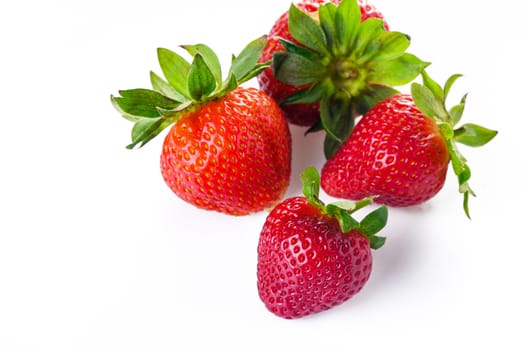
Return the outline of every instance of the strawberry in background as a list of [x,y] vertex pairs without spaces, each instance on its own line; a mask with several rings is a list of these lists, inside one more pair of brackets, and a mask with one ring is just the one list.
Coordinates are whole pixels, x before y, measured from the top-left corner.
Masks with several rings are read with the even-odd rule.
[[260,87],[279,102],[290,123],[309,127],[308,133],[324,129],[327,135],[324,147],[326,158],[331,157],[353,129],[355,116],[363,114],[376,103],[399,92],[392,87],[407,84],[418,76],[427,63],[406,51],[410,43],[408,35],[394,31],[389,31],[381,13],[364,1],[344,0],[340,2],[306,1],[293,6],[276,22],[269,35],[269,40],[260,60],[265,61],[272,58],[272,68],[263,71],[258,77]]
[[[260,60],[263,62],[270,60],[275,52],[284,51],[285,49],[280,39],[297,42],[289,31],[289,15],[288,11],[281,15],[272,27],[268,35],[268,42],[264,49]],[[319,109],[319,103],[303,103],[299,104],[281,105],[289,122],[296,125],[310,127],[316,124],[320,120]],[[258,75],[258,81],[261,89],[266,92],[276,100],[281,103],[289,96],[306,87],[289,85],[278,80],[274,75],[272,68],[270,67]],[[371,18],[375,18],[383,20],[383,16],[375,7],[364,0],[358,0],[362,21]],[[317,16],[317,12],[321,4],[329,2],[329,0],[304,0],[297,3],[297,7],[306,13],[314,17]],[[338,4],[340,0],[332,0],[331,3]],[[384,28],[388,30],[388,25],[384,21]]]

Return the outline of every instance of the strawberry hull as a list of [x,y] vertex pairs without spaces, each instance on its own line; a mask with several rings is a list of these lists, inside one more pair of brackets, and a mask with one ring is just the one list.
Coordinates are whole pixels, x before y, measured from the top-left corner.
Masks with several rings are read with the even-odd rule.
[[[268,35],[268,40],[260,58],[260,62],[264,62],[272,60],[274,53],[286,50],[280,41],[281,39],[298,43],[289,30],[289,13],[287,11],[278,18],[272,27]],[[320,121],[320,106],[319,102],[312,103],[282,104],[281,106],[288,121],[292,124],[300,126],[311,127]],[[260,88],[280,103],[293,94],[308,87],[308,85],[298,86],[294,86],[283,82],[276,78],[274,74],[273,69],[269,67],[258,76],[258,81]],[[340,0],[302,0],[296,5],[303,11],[317,18],[317,12],[321,4],[329,3],[340,4]],[[371,18],[383,19],[383,15],[373,6],[364,0],[359,0],[358,3],[362,21]],[[388,31],[388,24],[384,22],[384,28]]]

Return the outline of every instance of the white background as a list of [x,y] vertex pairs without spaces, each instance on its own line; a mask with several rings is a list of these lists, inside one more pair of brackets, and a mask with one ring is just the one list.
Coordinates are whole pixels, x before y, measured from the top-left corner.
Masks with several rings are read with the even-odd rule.
[[[196,209],[174,196],[160,177],[159,160],[162,136],[139,150],[125,150],[132,126],[111,107],[109,96],[121,89],[149,87],[149,70],[158,71],[155,48],[203,42],[214,48],[225,62],[249,41],[267,32],[276,18],[288,8],[290,1],[160,1],[2,1],[0,9],[0,349],[98,349],[224,349],[239,346],[249,349],[315,349],[332,345],[360,349],[415,349],[476,348],[525,349],[526,343],[523,336],[526,310],[524,279],[526,231],[523,223],[524,109],[524,28],[518,2],[470,1],[375,0],[392,28],[412,35],[410,51],[433,63],[428,72],[442,83],[452,73],[464,73],[452,93],[453,103],[466,91],[470,92],[464,119],[499,130],[499,136],[483,149],[463,149],[473,171],[471,184],[478,196],[471,201],[472,221],[464,217],[453,177],[433,200],[416,208],[391,210],[386,245],[374,253],[374,273],[361,293],[333,310],[299,320],[283,320],[268,312],[258,298],[256,287],[256,245],[266,213],[237,218]],[[299,175],[305,166],[323,164],[321,135],[303,136],[303,129],[293,128],[293,172],[288,196],[300,194]]]

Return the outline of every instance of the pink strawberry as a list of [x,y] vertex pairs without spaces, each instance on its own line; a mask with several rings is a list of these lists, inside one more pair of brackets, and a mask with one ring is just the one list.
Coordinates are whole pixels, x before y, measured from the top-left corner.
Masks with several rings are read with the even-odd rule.
[[161,172],[166,183],[178,197],[200,208],[235,215],[245,215],[271,207],[282,198],[288,186],[291,168],[291,140],[287,121],[277,103],[265,93],[254,88],[246,88],[238,85],[256,76],[269,65],[256,63],[267,40],[263,37],[252,42],[234,59],[226,80],[222,81],[221,70],[217,56],[208,46],[201,44],[182,47],[194,57],[191,64],[174,52],[166,49],[158,49],[160,63],[167,82],[152,72],[151,77],[154,90],[140,89],[120,91],[120,97],[112,97],[113,105],[128,119],[135,123],[132,132],[132,143],[129,147],[142,146],[156,136],[166,127],[173,124],[166,136],[161,154]]
[[469,146],[482,146],[491,140],[498,132],[473,124],[466,124],[455,129],[464,109],[465,97],[459,103],[448,111],[445,105],[446,97],[453,83],[460,75],[453,75],[442,88],[423,71],[424,85],[413,83],[412,88],[412,95],[398,94],[387,98],[370,109],[362,118],[347,141],[343,144],[335,155],[327,161],[322,170],[321,186],[331,196],[356,200],[366,197],[374,196],[376,202],[394,206],[409,206],[419,204],[435,196],[443,186],[450,161],[459,181],[459,190],[464,196],[464,210],[469,218],[468,195],[474,194],[468,184],[471,172],[455,143],[459,142]]
[[319,174],[314,168],[307,168],[302,175],[305,197],[293,197],[285,200],[275,207],[268,216],[261,232],[258,246],[257,285],[260,298],[271,312],[283,318],[297,318],[324,311],[344,302],[360,291],[368,280],[372,270],[372,262],[371,247],[376,249],[383,245],[386,238],[375,236],[386,224],[387,216],[387,207],[381,207],[369,214],[360,222],[352,218],[351,213],[372,202],[368,199],[354,204],[348,203],[330,204],[326,206],[318,197],[319,187]]
[[[298,43],[289,31],[289,12],[287,11],[280,16],[271,29],[268,36],[268,42],[262,53],[260,61],[263,62],[270,60],[275,52],[286,50],[280,40],[286,40]],[[294,93],[307,87],[308,86],[293,86],[280,81],[274,76],[272,68],[268,68],[258,76],[258,81],[261,89],[266,92],[277,101],[281,102]],[[282,105],[282,107],[289,122],[296,125],[303,126],[312,126],[320,120],[319,103],[303,103],[299,104]],[[318,10],[320,5],[331,2],[335,4],[339,4],[341,0],[303,0],[297,3],[297,7],[306,13],[314,17],[318,16]],[[383,15],[374,6],[369,4],[366,0],[358,0],[359,9],[361,14],[361,20],[363,21],[369,18],[375,18],[383,20]],[[384,28],[388,31],[388,25],[384,21]]]

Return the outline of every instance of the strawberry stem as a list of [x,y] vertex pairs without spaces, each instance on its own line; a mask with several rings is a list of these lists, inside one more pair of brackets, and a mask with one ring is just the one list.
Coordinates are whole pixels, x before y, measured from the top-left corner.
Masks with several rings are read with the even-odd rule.
[[373,198],[366,198],[357,202],[351,202],[345,201],[337,202],[326,205],[319,199],[320,179],[317,169],[313,167],[308,167],[303,172],[301,176],[303,187],[303,192],[310,204],[320,209],[322,213],[337,220],[341,229],[342,233],[347,233],[352,230],[356,230],[366,237],[369,241],[372,249],[379,249],[385,242],[385,238],[375,235],[385,227],[387,221],[387,207],[382,206],[370,213],[360,222],[353,218],[351,214],[373,203]]
[[368,197],[366,198],[354,203],[354,207],[351,209],[349,209],[349,213],[351,214],[363,208],[372,204],[373,203],[373,199],[372,197]]

